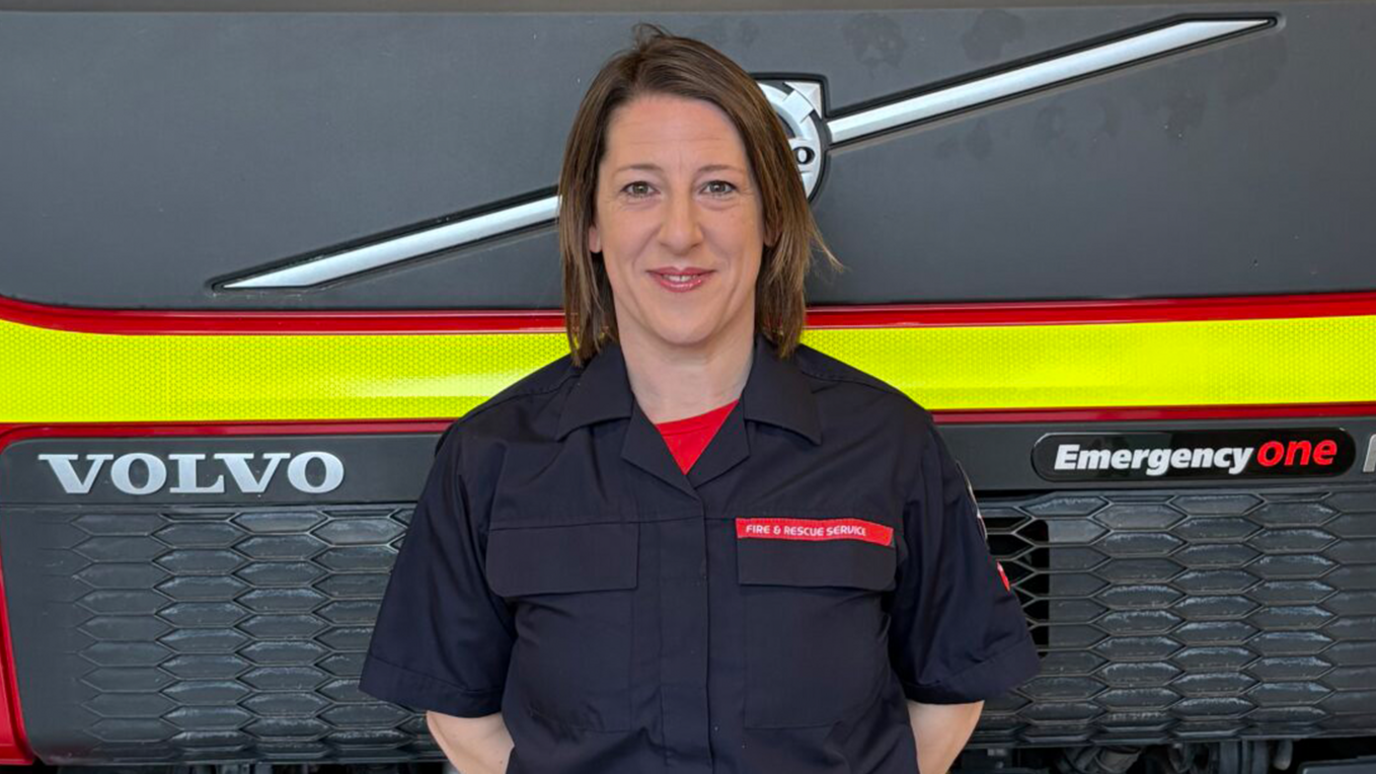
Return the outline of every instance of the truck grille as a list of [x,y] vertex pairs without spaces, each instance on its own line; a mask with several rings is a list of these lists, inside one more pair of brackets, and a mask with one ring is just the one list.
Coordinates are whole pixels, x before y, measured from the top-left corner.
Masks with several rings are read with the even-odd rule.
[[1024,604],[1043,658],[1041,675],[1010,696],[990,703],[975,741],[986,743],[1014,740],[1060,744],[1094,742],[1150,743],[1166,740],[1358,734],[1376,727],[1376,490],[1363,488],[1329,492],[1311,490],[1136,492],[1078,492],[981,501],[991,542]]
[[[317,760],[361,762],[440,757],[421,716],[359,693],[356,682],[386,578],[412,512],[408,504],[388,506],[142,509],[118,506],[77,512],[51,506],[7,506],[0,521],[11,622],[27,728],[34,748],[50,763]],[[1376,487],[1252,492],[1216,490],[1054,493],[980,500],[991,543],[1024,605],[1043,656],[1043,674],[1010,696],[989,702],[975,744],[1153,743],[1167,740],[1360,735],[1376,727]]]

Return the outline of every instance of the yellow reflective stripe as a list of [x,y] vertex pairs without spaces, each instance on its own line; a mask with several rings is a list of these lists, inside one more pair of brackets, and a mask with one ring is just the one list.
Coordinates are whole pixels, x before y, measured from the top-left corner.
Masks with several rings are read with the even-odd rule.
[[[441,418],[458,416],[515,380],[567,352],[563,334],[339,335],[254,335],[126,336],[59,331],[0,321],[0,423]],[[807,331],[803,341],[899,387],[930,409],[1302,403],[1376,401],[1376,316],[1357,317],[1118,324],[886,329],[828,329]]]
[[887,330],[821,330],[809,332],[807,343],[829,353],[844,353],[844,360],[902,389],[931,409],[1113,407],[1361,402],[1376,399],[1376,316],[1295,319]]

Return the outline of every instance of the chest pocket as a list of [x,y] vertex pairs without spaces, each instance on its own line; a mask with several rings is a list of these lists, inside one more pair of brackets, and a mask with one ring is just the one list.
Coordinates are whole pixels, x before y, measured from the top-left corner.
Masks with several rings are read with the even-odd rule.
[[845,719],[874,703],[890,675],[887,642],[888,618],[881,605],[882,591],[892,589],[897,564],[895,547],[848,539],[815,540],[737,538],[738,579],[744,610],[746,685],[744,722],[747,727],[774,728],[828,725]]
[[508,693],[532,713],[564,726],[605,731],[626,730],[630,725],[633,593],[637,585],[638,525],[618,523],[551,527],[496,529],[489,534],[486,556],[487,579],[492,590],[512,605],[518,636],[511,655]]

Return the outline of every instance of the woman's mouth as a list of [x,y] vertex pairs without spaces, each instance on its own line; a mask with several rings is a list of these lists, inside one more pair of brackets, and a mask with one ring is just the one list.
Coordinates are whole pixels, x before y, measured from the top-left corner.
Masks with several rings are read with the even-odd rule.
[[650,272],[660,286],[670,291],[679,293],[691,291],[702,285],[712,272],[707,270],[695,269],[676,269],[658,270]]

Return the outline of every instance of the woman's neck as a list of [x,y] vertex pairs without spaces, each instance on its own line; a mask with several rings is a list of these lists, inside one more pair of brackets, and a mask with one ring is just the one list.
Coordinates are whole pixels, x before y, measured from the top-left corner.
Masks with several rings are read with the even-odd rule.
[[641,409],[652,423],[660,423],[702,414],[739,398],[749,376],[754,345],[753,327],[742,332],[725,331],[720,339],[692,348],[679,347],[646,337],[632,336],[622,337],[620,342],[632,391]]

